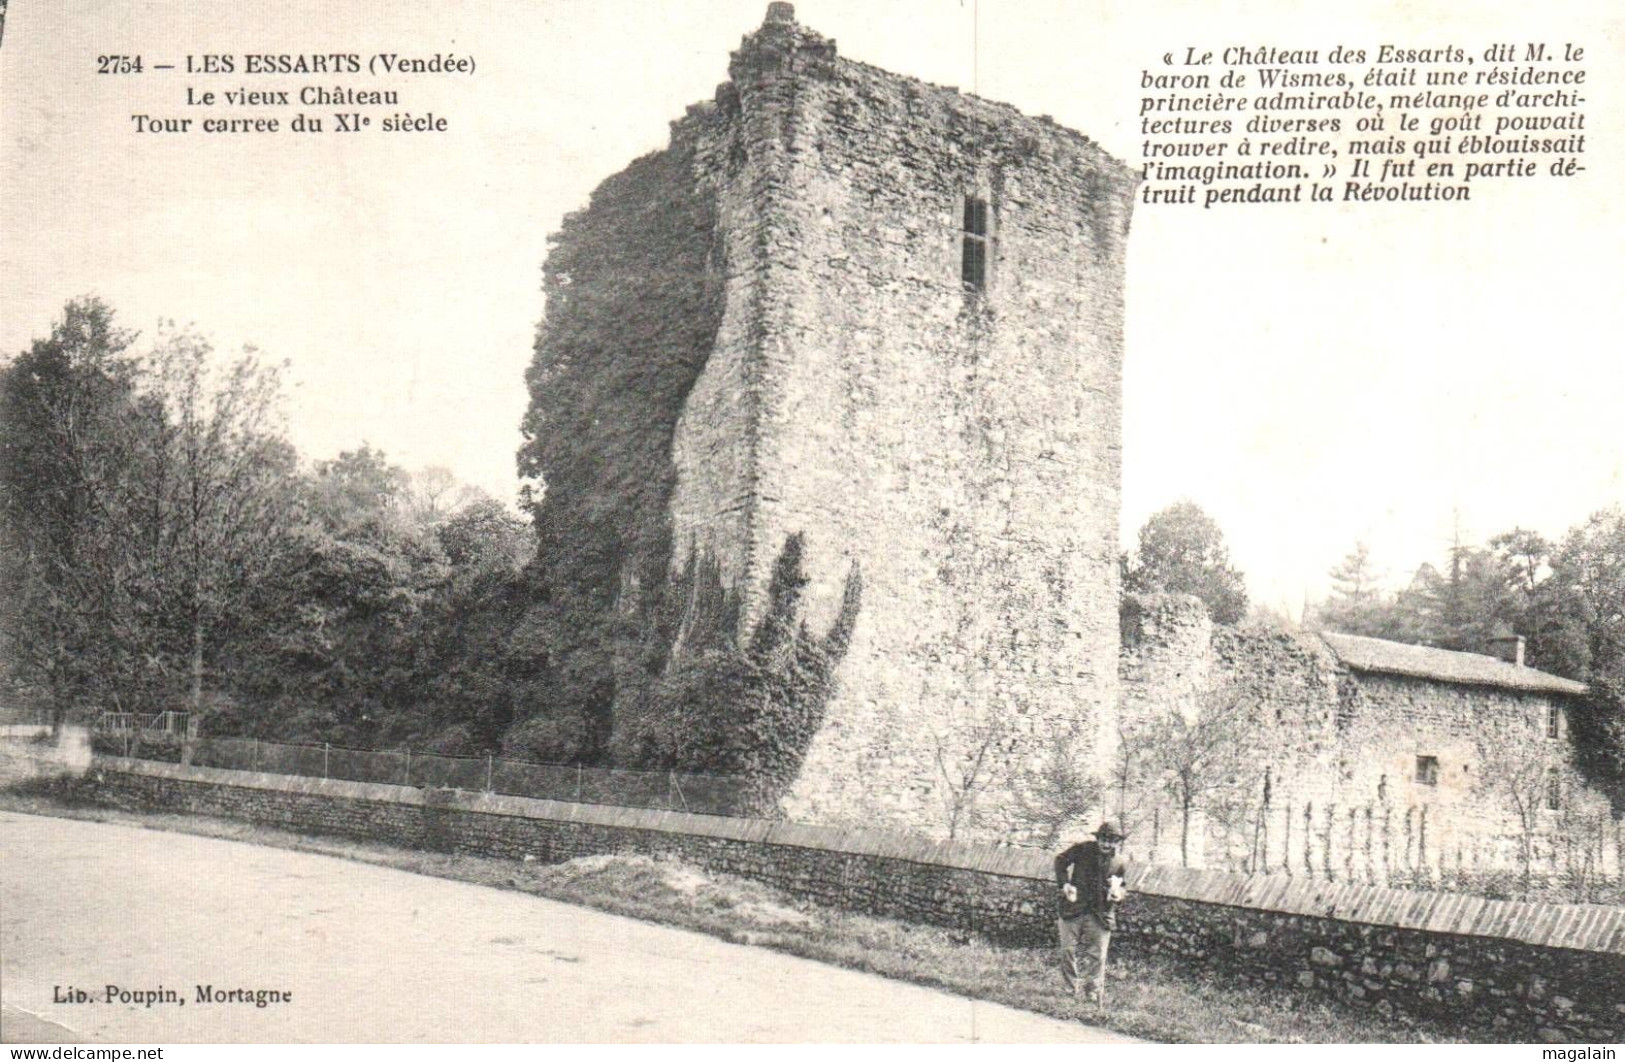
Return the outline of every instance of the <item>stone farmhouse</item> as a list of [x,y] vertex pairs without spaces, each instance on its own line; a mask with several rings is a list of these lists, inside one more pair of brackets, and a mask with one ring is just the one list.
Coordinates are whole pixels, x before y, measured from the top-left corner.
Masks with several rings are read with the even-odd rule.
[[[1572,769],[1568,714],[1586,686],[1523,665],[1521,639],[1506,639],[1502,658],[1329,632],[1292,634],[1215,627],[1195,598],[1173,595],[1132,599],[1124,614],[1122,722],[1128,734],[1151,725],[1162,712],[1221,710],[1226,699],[1246,704],[1247,770],[1231,808],[1206,817],[1193,847],[1204,864],[1382,880],[1404,873],[1426,875],[1519,867],[1526,840],[1537,868],[1551,874],[1588,858],[1591,872],[1617,872],[1617,831],[1583,829],[1607,825],[1606,802],[1587,790]],[[1174,815],[1155,793],[1129,802],[1141,858],[1165,862],[1179,860]]]

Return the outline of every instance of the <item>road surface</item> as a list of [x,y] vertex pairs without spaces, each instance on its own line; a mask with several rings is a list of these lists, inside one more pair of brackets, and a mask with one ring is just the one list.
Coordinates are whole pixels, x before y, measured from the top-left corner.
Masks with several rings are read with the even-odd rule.
[[[1115,1042],[1119,1037],[1085,1026],[526,895],[317,855],[123,826],[0,812],[0,1036],[9,1041],[74,1040],[128,1043],[174,1042]],[[227,995],[225,1002],[199,1003],[199,985]],[[290,999],[255,1005],[256,992],[287,994]],[[109,984],[131,995],[106,1003]],[[59,1002],[79,991],[93,1002]]]

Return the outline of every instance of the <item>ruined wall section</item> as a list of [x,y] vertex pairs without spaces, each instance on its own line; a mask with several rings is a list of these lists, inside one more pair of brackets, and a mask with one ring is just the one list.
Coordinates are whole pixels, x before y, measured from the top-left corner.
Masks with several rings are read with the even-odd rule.
[[[1133,179],[1087,139],[1014,110],[836,58],[832,44],[792,24],[768,24],[737,55],[732,69],[752,153],[769,175],[765,205],[757,215],[763,251],[757,488],[744,597],[747,624],[758,615],[773,560],[790,534],[806,534],[809,624],[817,632],[832,622],[854,564],[864,579],[863,606],[832,704],[785,810],[812,821],[879,821],[940,834],[949,829],[945,785],[973,773],[959,836],[1020,833],[1019,778],[1076,719],[1085,720],[1084,754],[1100,753],[1115,734],[1123,246]],[[968,195],[988,202],[992,235],[987,290],[968,292],[961,279],[962,208]]]
[[[698,129],[694,149],[696,181],[713,189],[715,206],[715,263],[722,289],[720,322],[708,358],[688,394],[672,437],[671,458],[677,475],[670,506],[673,535],[671,569],[681,572],[695,557],[706,556],[717,562],[725,585],[735,586],[746,577],[751,538],[750,529],[759,482],[757,464],[761,377],[759,354],[762,334],[760,316],[768,265],[762,220],[770,198],[770,168],[762,164],[742,116],[740,97],[731,85],[723,85],[714,102],[691,109],[691,118],[701,114],[709,119]],[[681,126],[674,126],[674,137],[681,135]]]
[[1311,634],[1215,626],[1212,641],[1213,668],[1220,681],[1252,707],[1257,730],[1253,741],[1257,761],[1249,787],[1261,800],[1267,787],[1272,802],[1293,793],[1301,800],[1334,799],[1342,782],[1342,760],[1347,750],[1339,735],[1338,711],[1350,677],[1320,639]]
[[[1337,661],[1318,638],[1264,630],[1241,630],[1212,624],[1203,602],[1187,594],[1156,594],[1127,596],[1123,605],[1121,669],[1125,761],[1118,763],[1119,791],[1114,809],[1130,832],[1130,853],[1153,862],[1179,862],[1180,838],[1173,810],[1150,776],[1150,732],[1162,718],[1174,712],[1193,722],[1202,712],[1220,710],[1223,699],[1238,699],[1247,706],[1245,734],[1248,767],[1237,783],[1237,796],[1251,804],[1281,807],[1288,801],[1333,800],[1337,792],[1339,748],[1336,721],[1342,675]],[[1188,847],[1216,866],[1224,863],[1247,825],[1201,815]]]
[[1126,729],[1146,726],[1162,712],[1172,710],[1192,718],[1204,693],[1212,687],[1215,658],[1211,648],[1215,629],[1202,601],[1188,595],[1172,594],[1126,595],[1120,611],[1121,643],[1120,671],[1121,685],[1121,723]]

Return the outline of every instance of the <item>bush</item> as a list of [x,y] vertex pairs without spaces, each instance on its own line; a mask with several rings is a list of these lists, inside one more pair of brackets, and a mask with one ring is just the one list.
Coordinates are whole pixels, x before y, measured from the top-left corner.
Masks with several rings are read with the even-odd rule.
[[[861,603],[862,578],[855,564],[849,573],[842,606],[830,630],[822,637],[813,636],[802,619],[801,597],[808,580],[803,565],[804,537],[798,532],[787,539],[770,580],[766,612],[747,644],[742,644],[734,631],[723,631],[723,637],[699,640],[701,647],[679,656],[650,693],[653,717],[670,721],[673,758],[680,769],[737,776],[742,780],[739,814],[762,816],[774,815],[779,799],[796,779],[812,740],[820,728],[834,685],[834,672],[845,655]],[[737,627],[737,610],[717,609]]]
[[502,752],[504,756],[557,764],[579,763],[588,760],[594,748],[590,722],[582,711],[572,706],[549,713],[533,715],[508,731],[503,740]]
[[94,780],[90,777],[67,774],[39,775],[17,781],[3,787],[3,791],[16,797],[41,800],[69,807],[87,807],[96,805]]

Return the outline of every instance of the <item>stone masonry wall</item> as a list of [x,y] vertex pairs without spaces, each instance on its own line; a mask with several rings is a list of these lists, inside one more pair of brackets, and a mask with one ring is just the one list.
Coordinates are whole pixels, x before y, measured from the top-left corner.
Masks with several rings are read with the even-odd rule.
[[[1608,1041],[1625,1036],[1625,1009],[1617,990],[1625,980],[1625,909],[1490,901],[1466,896],[1139,865],[1130,871],[1131,896],[1114,949],[1174,956],[1195,970],[1318,994],[1400,1018],[1429,1016],[1464,1022],[1486,1038]],[[427,849],[552,862],[601,853],[632,852],[679,857],[706,868],[759,880],[820,904],[976,932],[1007,943],[1045,947],[1052,943],[1052,873],[1049,853],[941,842],[870,831],[279,776],[123,760],[102,760],[90,776],[90,792],[110,805],[232,817],[306,832],[329,833]]]
[[673,151],[685,136],[695,137],[696,183],[713,188],[716,230],[711,240],[719,255],[713,267],[722,279],[723,311],[713,345],[685,401],[673,435],[671,459],[677,473],[670,509],[674,539],[671,566],[677,571],[701,553],[719,564],[723,581],[732,587],[745,578],[751,550],[751,525],[758,489],[757,457],[760,429],[760,318],[769,242],[763,229],[762,210],[768,178],[750,152],[737,92],[724,84],[713,102],[695,106],[687,120],[673,125]]
[[[1203,824],[1202,865],[1380,882],[1471,878],[1519,869],[1523,827],[1489,774],[1505,767],[1485,762],[1485,750],[1529,750],[1563,764],[1568,733],[1559,711],[1559,736],[1547,737],[1546,720],[1554,705],[1550,694],[1349,670],[1318,636],[1214,627],[1196,598],[1155,594],[1125,605],[1122,668],[1124,726],[1132,731],[1171,709],[1188,713],[1211,691],[1228,687],[1253,704],[1257,724],[1248,738],[1251,767],[1243,786],[1245,807]],[[1552,884],[1572,875],[1578,859],[1572,814],[1545,807],[1543,792],[1532,810],[1535,873]],[[1129,801],[1130,855],[1159,862],[1178,862],[1177,834],[1156,792]],[[1592,873],[1613,879],[1621,873],[1618,824],[1594,839]],[[1425,784],[1417,774],[1420,756],[1433,756],[1439,765],[1435,784]],[[1565,808],[1589,807],[1591,794],[1575,789],[1564,793]]]
[[[957,792],[970,792],[958,820],[959,836],[1018,837],[1025,827],[1014,793],[1064,732],[1082,722],[1084,755],[1105,757],[1115,736],[1117,559],[1124,242],[1134,178],[1087,138],[1006,107],[839,58],[834,45],[778,11],[736,53],[717,105],[733,124],[741,163],[720,200],[729,294],[717,347],[691,394],[675,439],[677,565],[691,552],[716,552],[726,579],[739,573],[746,627],[758,617],[773,562],[790,534],[805,534],[808,620],[814,631],[828,628],[854,565],[864,577],[863,605],[832,703],[784,809],[795,818],[824,822],[876,822],[945,835]],[[968,290],[961,278],[962,209],[968,196],[988,203],[990,248],[986,290]]]
[[[1248,802],[1279,808],[1325,798],[1335,791],[1336,718],[1339,690],[1337,663],[1320,643],[1262,630],[1243,632],[1213,625],[1202,602],[1186,595],[1145,595],[1126,598],[1123,608],[1123,637],[1120,663],[1123,694],[1122,722],[1130,756],[1137,741],[1142,751],[1127,763],[1132,776],[1113,808],[1130,834],[1130,856],[1161,863],[1180,862],[1178,813],[1156,787],[1145,761],[1148,729],[1170,710],[1194,721],[1210,698],[1224,694],[1243,698],[1252,706],[1253,724],[1246,736],[1250,765],[1242,784]],[[1233,865],[1234,825],[1200,817],[1191,839],[1192,865]]]

